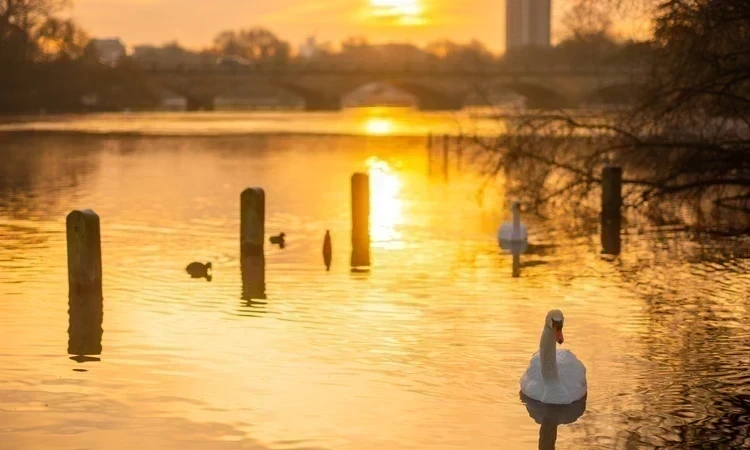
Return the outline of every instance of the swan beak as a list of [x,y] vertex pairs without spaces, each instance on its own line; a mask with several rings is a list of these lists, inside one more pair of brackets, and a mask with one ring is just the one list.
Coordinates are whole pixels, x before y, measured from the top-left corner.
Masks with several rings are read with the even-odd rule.
[[563,344],[564,340],[564,338],[562,330],[555,330],[555,338],[558,344]]

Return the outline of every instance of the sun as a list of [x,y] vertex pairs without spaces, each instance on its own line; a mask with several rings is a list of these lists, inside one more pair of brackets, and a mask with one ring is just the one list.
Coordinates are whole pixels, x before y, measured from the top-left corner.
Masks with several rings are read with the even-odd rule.
[[422,4],[422,0],[369,0],[373,16],[382,19],[390,19],[405,25],[417,24],[424,21],[424,8]]

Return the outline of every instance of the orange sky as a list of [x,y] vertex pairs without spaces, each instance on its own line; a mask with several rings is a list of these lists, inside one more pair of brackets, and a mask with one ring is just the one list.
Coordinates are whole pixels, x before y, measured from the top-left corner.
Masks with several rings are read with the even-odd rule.
[[[420,44],[443,38],[461,41],[477,38],[496,51],[502,51],[505,47],[504,0],[75,0],[73,15],[94,37],[118,36],[128,45],[148,43],[160,44],[174,39],[187,47],[198,48],[208,45],[219,31],[259,25],[270,29],[282,38],[291,42],[295,48],[309,35],[316,34],[319,41],[330,41],[336,43],[349,36],[365,36],[372,42],[393,41],[408,41]],[[553,1],[554,14],[558,17],[564,5],[565,0]]]

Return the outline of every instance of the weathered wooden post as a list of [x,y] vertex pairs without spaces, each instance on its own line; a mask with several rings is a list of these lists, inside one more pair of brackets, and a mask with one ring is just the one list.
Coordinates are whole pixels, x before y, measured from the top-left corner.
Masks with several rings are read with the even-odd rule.
[[457,173],[461,173],[462,155],[462,147],[463,135],[459,134],[457,138],[456,149],[456,169]]
[[443,137],[443,168],[444,180],[448,182],[449,172],[449,137],[446,133]]
[[240,227],[241,255],[243,259],[247,256],[262,256],[264,252],[265,196],[264,190],[258,187],[245,189],[241,195]]
[[84,355],[100,355],[102,350],[103,293],[102,288],[102,265],[100,223],[99,217],[93,210],[74,210],[66,217],[67,251],[69,291],[69,304],[68,353],[75,355],[74,359],[80,362],[93,359]]
[[265,214],[265,193],[263,188],[247,188],[242,192],[240,200],[240,258],[243,289],[243,299],[248,300],[255,298],[260,299],[266,298],[265,289],[265,260],[264,256]]
[[102,297],[102,265],[100,227],[99,217],[93,210],[75,210],[68,214],[66,221],[69,290],[69,294],[92,293]]
[[512,277],[517,278],[515,277],[520,277],[520,252],[518,251],[514,251],[512,255]]
[[354,173],[351,179],[352,203],[352,242],[351,267],[370,266],[370,238],[369,229],[370,207],[370,196],[369,175],[365,173]]
[[617,255],[621,252],[621,241],[620,237],[621,225],[622,185],[622,170],[620,167],[608,166],[603,169],[602,182],[602,200],[601,223],[601,234],[602,254]]
[[427,168],[428,176],[431,177],[432,175],[432,156],[433,140],[432,133],[428,133],[427,138]]

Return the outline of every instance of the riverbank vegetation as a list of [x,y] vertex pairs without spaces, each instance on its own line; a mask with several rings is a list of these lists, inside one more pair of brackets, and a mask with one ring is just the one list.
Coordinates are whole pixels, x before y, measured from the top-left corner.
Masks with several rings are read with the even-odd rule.
[[154,90],[149,86],[139,68],[127,60],[114,66],[100,62],[87,34],[73,20],[64,18],[62,14],[68,5],[66,0],[5,0],[0,3],[0,96],[0,114],[34,113],[45,112],[79,112],[92,110],[92,106],[87,106],[86,97],[96,97],[96,109],[102,110],[147,107],[154,105],[156,99]]
[[630,87],[634,104],[611,113],[607,119],[577,117],[562,111],[545,111],[527,116],[514,123],[508,133],[491,140],[475,138],[484,169],[491,175],[504,174],[511,193],[541,215],[597,216],[602,168],[611,164],[623,167],[624,207],[645,216],[660,225],[682,225],[730,233],[750,234],[750,2],[731,2],[719,0],[661,0],[653,9],[654,32],[647,52],[641,55],[648,70],[647,83]]

